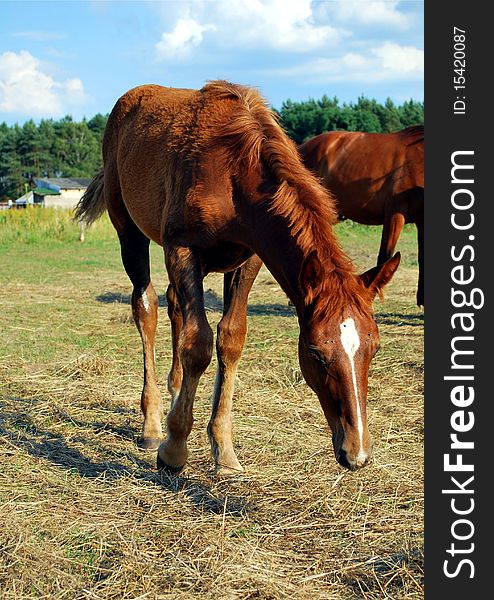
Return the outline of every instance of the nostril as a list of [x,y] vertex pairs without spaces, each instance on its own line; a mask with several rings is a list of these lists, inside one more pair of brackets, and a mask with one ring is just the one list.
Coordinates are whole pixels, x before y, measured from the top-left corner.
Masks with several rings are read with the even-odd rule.
[[355,469],[355,465],[351,463],[350,462],[348,458],[347,452],[345,450],[341,449],[338,454],[337,459],[339,464],[344,467],[348,469],[353,470]]
[[371,454],[367,454],[363,455],[359,455],[356,460],[356,464],[357,468],[361,468],[364,467],[370,463],[371,459]]
[[371,453],[367,453],[361,452],[355,457],[350,456],[345,449],[340,449],[337,456],[338,463],[342,466],[350,470],[354,471],[364,467],[368,465],[371,460]]

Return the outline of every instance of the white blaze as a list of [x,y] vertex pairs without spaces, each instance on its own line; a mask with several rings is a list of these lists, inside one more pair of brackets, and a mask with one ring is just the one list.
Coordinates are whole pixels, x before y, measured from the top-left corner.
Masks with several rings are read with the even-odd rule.
[[352,380],[354,388],[356,401],[357,425],[360,441],[360,448],[362,452],[363,423],[358,392],[355,368],[354,357],[360,345],[360,340],[353,318],[348,318],[340,324],[340,339],[343,347],[350,361],[352,376]]

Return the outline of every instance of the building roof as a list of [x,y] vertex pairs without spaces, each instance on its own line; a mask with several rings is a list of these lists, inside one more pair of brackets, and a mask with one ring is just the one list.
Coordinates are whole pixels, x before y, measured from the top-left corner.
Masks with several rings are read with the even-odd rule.
[[48,188],[58,192],[62,189],[86,189],[88,186],[91,180],[90,178],[36,178],[36,183],[38,188]]
[[36,188],[32,190],[33,193],[37,195],[43,196],[50,195],[60,195],[60,192],[56,192],[52,189],[40,187],[36,187]]
[[28,205],[29,204],[33,204],[34,202],[33,192],[32,190],[25,194],[24,194],[18,198],[14,201],[14,204],[18,205],[22,204],[26,204],[26,200]]

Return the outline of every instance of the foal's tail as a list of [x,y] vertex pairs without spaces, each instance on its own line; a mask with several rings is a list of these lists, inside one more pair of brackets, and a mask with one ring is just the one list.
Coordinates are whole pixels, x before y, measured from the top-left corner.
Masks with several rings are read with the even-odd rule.
[[104,174],[102,169],[92,180],[76,207],[75,212],[75,218],[80,221],[84,222],[89,225],[99,218],[106,209],[106,205],[104,195]]

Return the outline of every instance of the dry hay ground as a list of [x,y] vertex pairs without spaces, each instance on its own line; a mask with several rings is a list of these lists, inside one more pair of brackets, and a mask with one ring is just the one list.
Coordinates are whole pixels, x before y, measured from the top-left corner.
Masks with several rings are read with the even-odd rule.
[[[190,441],[190,461],[181,476],[170,478],[155,472],[155,454],[140,453],[134,442],[141,423],[139,404],[142,370],[140,342],[130,316],[128,280],[123,272],[115,239],[108,227],[100,240],[87,235],[85,244],[46,242],[4,247],[0,253],[1,337],[0,390],[0,597],[5,598],[179,598],[422,598],[423,496],[422,440],[423,318],[414,303],[417,272],[414,229],[407,228],[400,243],[405,259],[387,292],[385,304],[375,303],[383,347],[372,365],[369,395],[370,428],[375,440],[374,464],[358,473],[345,472],[335,463],[328,431],[317,400],[302,380],[296,355],[297,321],[280,288],[263,269],[252,291],[249,313],[249,335],[238,375],[234,421],[235,444],[246,474],[230,480],[214,480],[206,432],[215,361],[203,377],[195,405],[195,425]],[[344,223],[337,228],[344,244],[361,268],[372,266],[380,231]],[[170,334],[162,294],[157,354],[163,393],[167,404],[165,379],[170,360]],[[220,317],[221,276],[209,276],[206,281],[208,313],[213,327]],[[163,293],[166,284],[159,247],[152,248],[155,286]]]

